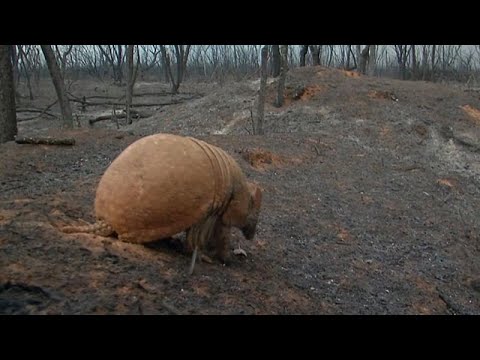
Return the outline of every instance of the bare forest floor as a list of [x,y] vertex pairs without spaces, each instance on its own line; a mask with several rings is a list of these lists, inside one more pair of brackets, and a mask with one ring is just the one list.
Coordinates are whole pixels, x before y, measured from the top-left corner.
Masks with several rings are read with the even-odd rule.
[[[269,84],[266,109],[265,136],[251,136],[251,114],[260,82],[247,81],[223,84],[183,83],[180,95],[169,95],[167,84],[137,82],[134,103],[148,105],[134,108],[149,115],[126,126],[123,119],[100,121],[89,127],[88,120],[112,112],[112,105],[93,105],[121,98],[125,89],[94,81],[78,81],[70,85],[70,93],[91,103],[83,112],[79,102],[71,104],[78,119],[75,130],[63,131],[54,116],[19,112],[19,136],[48,135],[76,138],[75,146],[22,145],[11,142],[0,145],[0,314],[447,314],[480,314],[480,93],[457,86],[364,77],[354,73],[310,66],[288,72],[286,104],[281,108],[272,107],[276,82]],[[57,226],[94,221],[93,204],[96,186],[107,165],[124,149],[139,137],[160,132],[194,135],[226,150],[236,158],[248,177],[258,182],[264,190],[264,201],[256,237],[251,241],[244,240],[238,231],[234,232],[232,250],[239,243],[248,256],[234,256],[230,265],[198,263],[193,276],[186,275],[190,256],[182,252],[175,241],[162,241],[147,247],[86,234],[63,234]],[[46,81],[33,102],[23,97],[19,109],[43,109],[55,100],[52,86]],[[60,111],[55,104],[47,111],[54,115]]]

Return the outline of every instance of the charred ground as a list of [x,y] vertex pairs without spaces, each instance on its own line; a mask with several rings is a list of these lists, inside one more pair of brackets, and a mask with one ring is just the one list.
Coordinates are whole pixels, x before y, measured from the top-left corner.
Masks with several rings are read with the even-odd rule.
[[[259,82],[245,81],[222,85],[194,83],[185,84],[183,95],[166,95],[167,84],[137,82],[135,103],[151,104],[137,109],[154,115],[127,126],[108,120],[88,126],[88,119],[111,112],[110,106],[89,105],[84,113],[77,109],[79,129],[62,131],[59,122],[48,116],[22,121],[25,115],[19,114],[19,135],[46,135],[76,138],[75,146],[20,145],[13,142],[0,144],[0,314],[454,314],[480,314],[480,218],[480,93],[459,86],[363,77],[353,73],[311,66],[288,72],[286,105],[280,109],[272,106],[276,84],[270,82],[266,108],[265,136],[251,136],[251,115]],[[57,226],[94,221],[93,206],[96,184],[111,161],[133,141],[158,131],[192,135],[221,147],[235,157],[249,178],[261,184],[265,194],[256,239],[247,242],[235,231],[231,245],[245,249],[248,257],[232,255],[231,266],[198,264],[194,276],[187,276],[189,258],[175,240],[155,243],[147,247],[85,234],[63,234]],[[122,96],[122,88],[80,81],[71,85],[71,92],[80,99],[84,95],[93,102],[101,97]],[[55,100],[49,83],[34,102],[23,100],[27,107],[43,108]]]

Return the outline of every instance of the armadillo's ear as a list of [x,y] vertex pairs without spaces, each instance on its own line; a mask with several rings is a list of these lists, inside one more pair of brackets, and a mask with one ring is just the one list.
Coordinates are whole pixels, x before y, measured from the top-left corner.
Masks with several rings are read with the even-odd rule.
[[248,185],[252,203],[254,208],[258,209],[261,207],[262,197],[262,192],[259,186],[253,183],[249,183]]

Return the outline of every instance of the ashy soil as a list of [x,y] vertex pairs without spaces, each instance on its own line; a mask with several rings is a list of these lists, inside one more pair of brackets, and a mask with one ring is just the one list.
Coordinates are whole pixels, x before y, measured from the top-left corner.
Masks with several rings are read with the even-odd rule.
[[[89,127],[88,120],[112,111],[111,105],[74,106],[76,129],[62,131],[59,120],[49,115],[19,113],[19,136],[74,137],[75,146],[24,145],[11,142],[0,145],[0,314],[480,314],[480,92],[454,85],[403,81],[362,76],[355,73],[317,67],[308,67],[289,71],[284,107],[272,107],[277,81],[269,81],[265,117],[265,136],[252,135],[252,120],[259,81],[247,81],[225,84],[185,83],[181,95],[169,95],[167,84],[142,82],[136,84],[134,103],[146,105],[134,108],[152,115],[125,126],[124,119],[100,121]],[[94,221],[93,201],[98,180],[114,158],[127,146],[144,135],[165,132],[194,136],[223,148],[237,160],[249,179],[262,186],[264,200],[255,240],[246,241],[236,229],[233,234],[230,265],[197,263],[193,276],[187,274],[190,256],[182,250],[183,234],[145,246],[87,234],[62,234],[60,226]],[[123,96],[125,89],[102,83],[79,81],[69,85],[71,93],[92,103]],[[56,99],[51,84],[44,82],[33,101],[23,98],[21,107],[43,109]],[[58,114],[56,104],[47,111]],[[243,248],[247,256],[233,250]]]

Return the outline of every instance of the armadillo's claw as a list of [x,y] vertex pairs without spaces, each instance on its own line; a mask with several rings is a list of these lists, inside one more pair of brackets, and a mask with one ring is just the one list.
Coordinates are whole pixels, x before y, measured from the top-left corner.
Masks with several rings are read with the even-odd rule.
[[192,254],[191,262],[189,270],[189,275],[192,275],[194,270],[196,257],[197,257],[198,247],[196,246]]
[[202,261],[203,261],[209,264],[213,264],[213,260],[208,256],[204,254],[202,254],[199,256],[199,260]]
[[240,247],[236,249],[234,249],[233,253],[236,255],[242,255],[246,257],[247,257],[247,255],[246,251],[242,249]]

